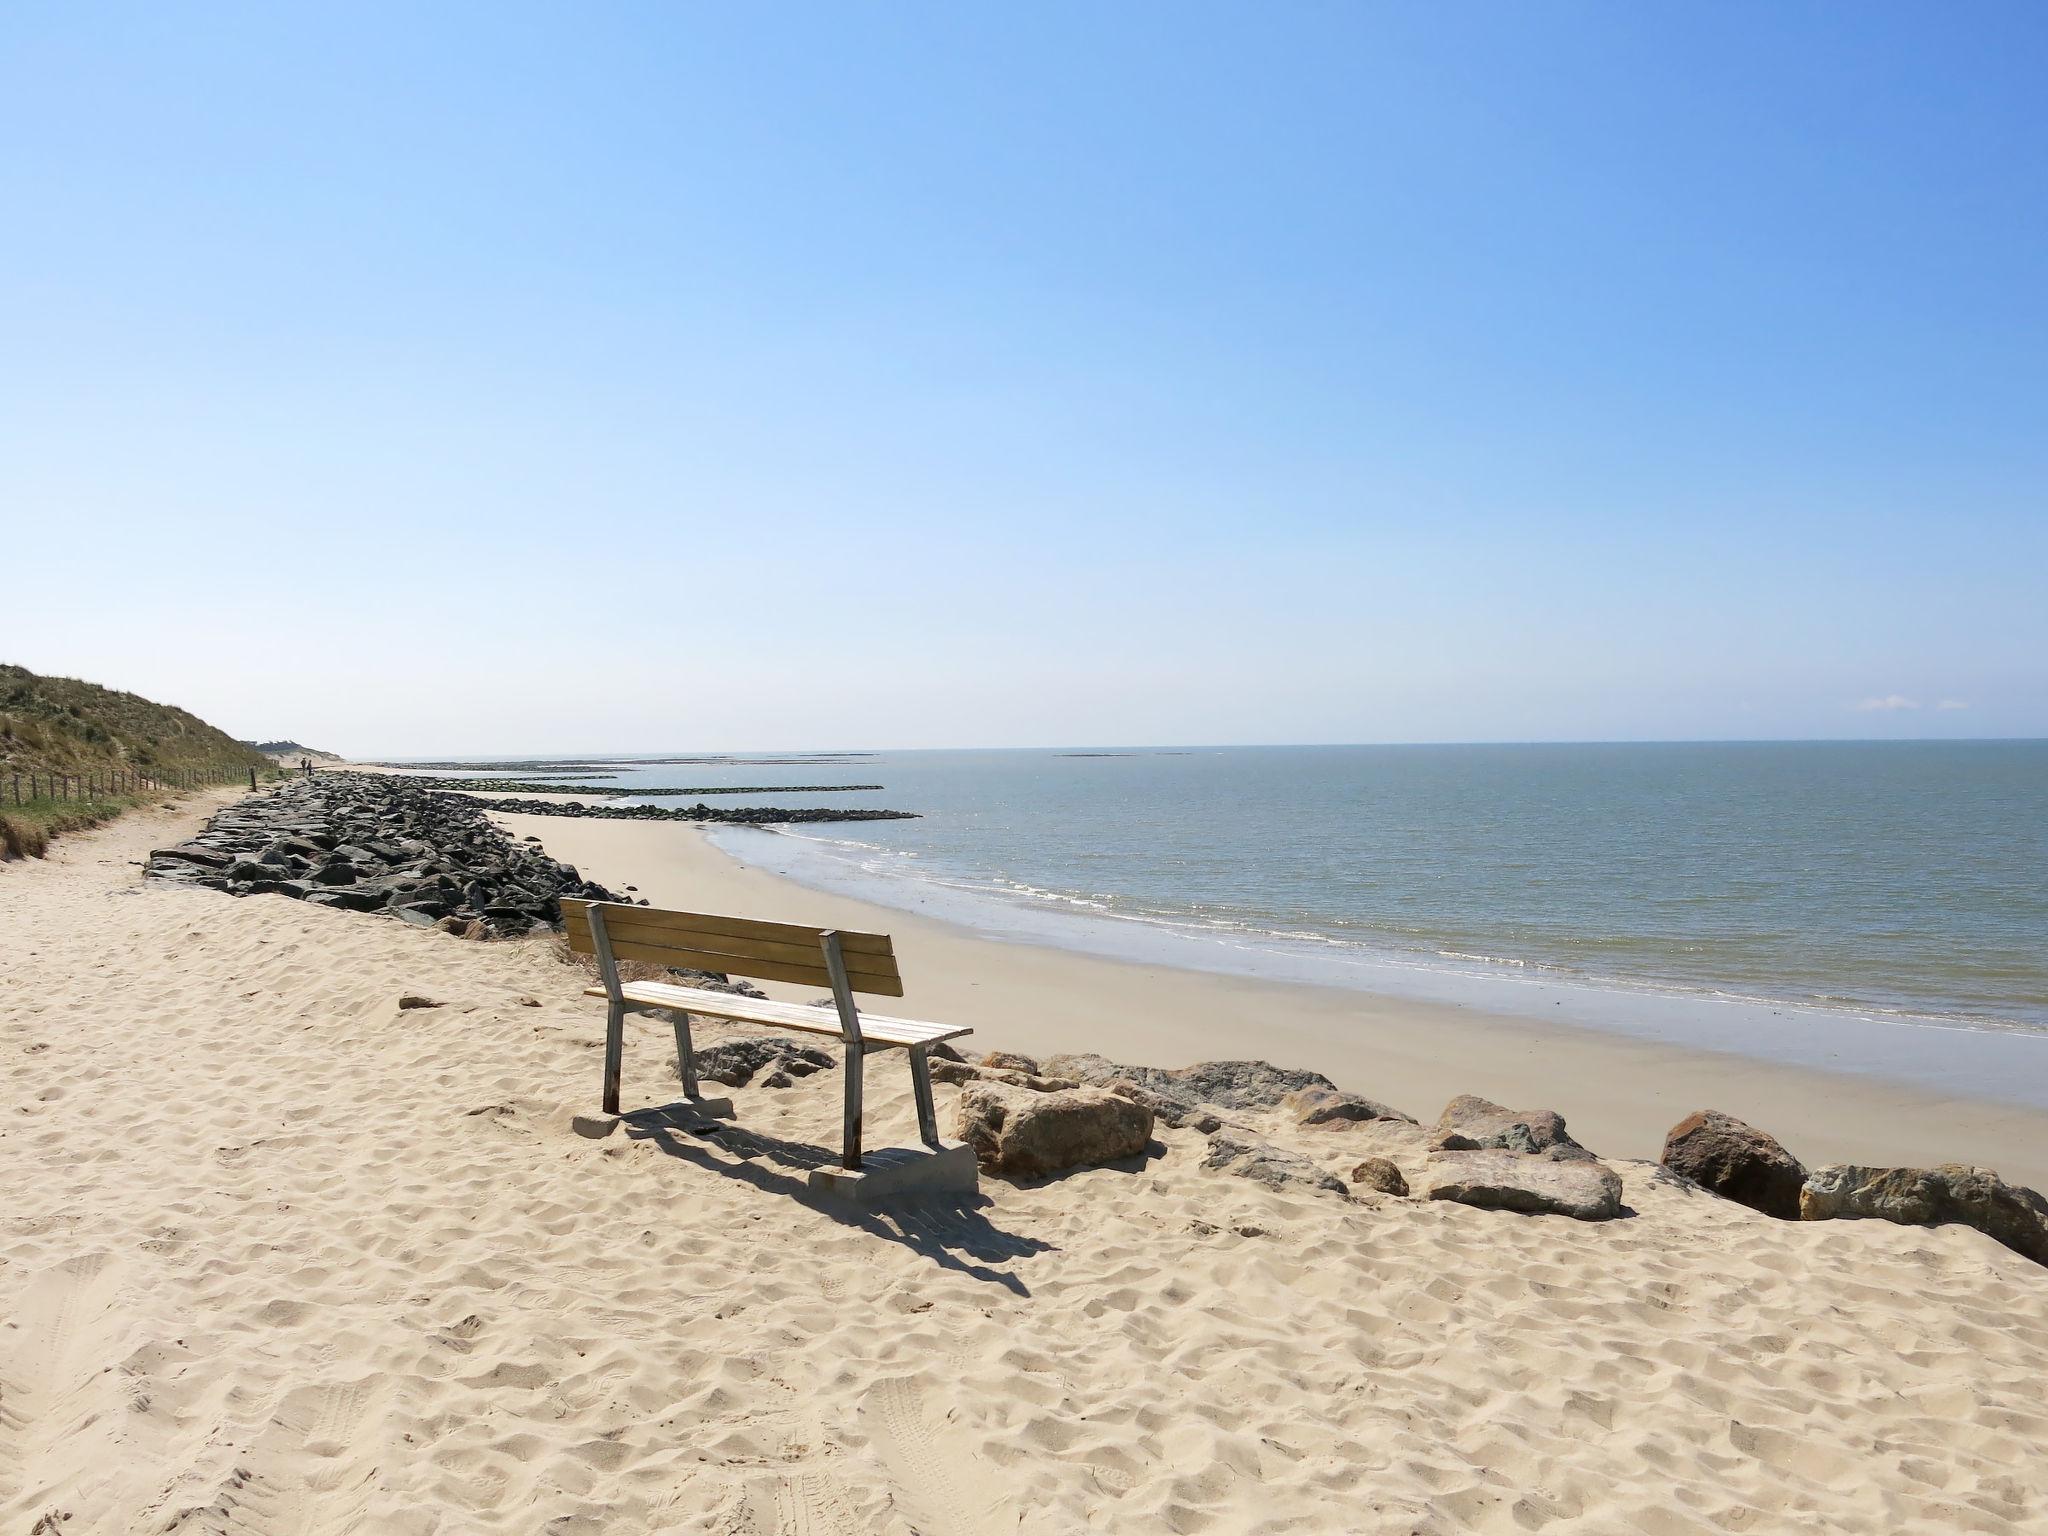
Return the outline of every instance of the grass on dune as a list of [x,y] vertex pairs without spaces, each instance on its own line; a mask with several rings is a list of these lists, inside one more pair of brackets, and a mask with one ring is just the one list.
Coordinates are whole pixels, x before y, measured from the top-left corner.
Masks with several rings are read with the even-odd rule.
[[[158,802],[178,785],[228,781],[254,770],[259,781],[281,776],[269,759],[185,710],[76,679],[45,676],[0,663],[0,858],[42,857],[53,836],[101,824],[137,805]],[[128,784],[135,778],[154,778],[160,787],[114,792],[107,783]],[[51,778],[62,775],[65,794],[48,793]]]

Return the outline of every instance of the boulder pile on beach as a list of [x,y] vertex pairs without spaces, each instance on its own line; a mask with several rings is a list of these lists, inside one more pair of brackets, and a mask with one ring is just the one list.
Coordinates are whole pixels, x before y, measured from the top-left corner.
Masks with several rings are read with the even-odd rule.
[[271,794],[249,797],[215,815],[191,841],[152,852],[144,871],[150,878],[216,889],[237,896],[271,894],[350,911],[379,913],[470,937],[513,937],[558,926],[563,895],[605,901],[625,900],[530,846],[515,841],[490,822],[482,805],[465,797],[420,789],[394,777],[363,774],[323,774],[289,781]]
[[[1575,1139],[1554,1109],[1511,1109],[1470,1094],[1454,1097],[1430,1127],[1373,1099],[1339,1089],[1319,1073],[1256,1060],[1212,1061],[1173,1070],[1120,1063],[1087,1052],[1035,1058],[997,1049],[974,1061],[933,1062],[934,1079],[962,1086],[955,1133],[974,1148],[985,1172],[1018,1180],[1148,1156],[1152,1125],[1196,1130],[1209,1137],[1201,1166],[1275,1190],[1367,1200],[1409,1196],[1502,1211],[1603,1222],[1627,1215],[1622,1174]],[[1674,1125],[1659,1163],[1639,1168],[1787,1221],[1872,1219],[1917,1226],[1966,1225],[2048,1266],[2048,1200],[1983,1168],[1949,1164],[1934,1168],[1828,1166],[1810,1172],[1771,1136],[1719,1111],[1701,1111]]]

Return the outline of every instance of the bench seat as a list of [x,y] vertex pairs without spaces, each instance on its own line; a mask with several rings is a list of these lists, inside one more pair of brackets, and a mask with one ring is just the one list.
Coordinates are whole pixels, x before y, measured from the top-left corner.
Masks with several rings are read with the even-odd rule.
[[[840,1038],[844,1027],[834,1010],[672,984],[642,981],[621,983],[621,993],[625,1001],[645,1007],[673,1008],[692,1014]],[[899,1047],[924,1046],[972,1033],[970,1028],[863,1013],[858,1017],[862,1042],[871,1047]],[[609,995],[603,986],[586,987],[585,996],[604,998]]]

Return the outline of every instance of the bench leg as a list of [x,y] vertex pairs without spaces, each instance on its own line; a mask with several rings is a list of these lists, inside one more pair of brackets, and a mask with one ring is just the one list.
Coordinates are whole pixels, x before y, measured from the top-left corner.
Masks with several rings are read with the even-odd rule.
[[864,1063],[866,1051],[861,1041],[852,1041],[846,1045],[844,1068],[844,1102],[842,1168],[858,1171],[862,1166],[862,1120]]
[[679,1075],[686,1099],[698,1100],[701,1096],[694,1065],[694,1054],[688,1013],[674,1009],[671,1013],[676,1043]]
[[912,1046],[908,1051],[921,1140],[935,1151],[942,1148],[938,1132],[926,1051],[923,1046]]
[[613,1002],[608,1007],[605,1049],[602,1107],[605,1114],[620,1114],[620,1094],[622,1070],[625,1007],[623,1003]]

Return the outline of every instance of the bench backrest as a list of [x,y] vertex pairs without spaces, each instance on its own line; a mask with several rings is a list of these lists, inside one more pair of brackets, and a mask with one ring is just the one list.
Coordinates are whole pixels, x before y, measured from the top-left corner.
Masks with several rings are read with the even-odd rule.
[[[603,926],[614,958],[830,988],[832,982],[821,945],[827,930],[773,922],[617,904],[603,904]],[[856,992],[900,998],[904,992],[889,935],[840,930],[836,931],[850,987]],[[566,898],[560,901],[569,948],[579,954],[596,954],[588,913],[589,901]]]

